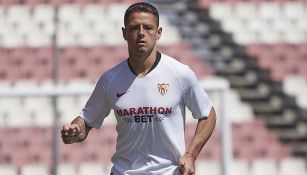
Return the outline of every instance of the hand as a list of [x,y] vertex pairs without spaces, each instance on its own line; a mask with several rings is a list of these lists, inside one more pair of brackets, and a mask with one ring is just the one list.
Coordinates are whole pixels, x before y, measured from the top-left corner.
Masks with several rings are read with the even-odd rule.
[[62,139],[65,144],[71,144],[80,140],[78,139],[82,136],[81,129],[79,126],[80,125],[74,124],[67,124],[65,125],[64,125],[62,129],[61,134]]
[[183,175],[195,175],[195,160],[192,154],[188,153],[185,153],[179,160],[180,166],[180,170],[182,174]]

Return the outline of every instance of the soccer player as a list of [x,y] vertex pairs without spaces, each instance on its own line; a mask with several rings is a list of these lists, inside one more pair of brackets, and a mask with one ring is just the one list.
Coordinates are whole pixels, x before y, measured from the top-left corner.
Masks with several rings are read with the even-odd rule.
[[[195,161],[199,153],[213,132],[216,121],[216,116],[214,108],[206,93],[200,86],[193,71],[187,66],[164,54],[157,51],[155,42],[161,37],[162,29],[159,25],[159,15],[157,9],[149,3],[142,2],[133,4],[126,10],[124,18],[123,37],[127,41],[129,57],[102,75],[89,99],[79,115],[69,124],[64,125],[61,132],[64,143],[69,144],[85,140],[91,128],[99,128],[113,108],[117,121],[117,131],[118,135],[115,153],[112,157],[113,166],[111,170],[113,175],[144,175],[148,174],[171,175],[186,175],[195,174]],[[198,122],[195,134],[190,144],[186,148],[184,139],[185,119],[185,107],[189,108]]]

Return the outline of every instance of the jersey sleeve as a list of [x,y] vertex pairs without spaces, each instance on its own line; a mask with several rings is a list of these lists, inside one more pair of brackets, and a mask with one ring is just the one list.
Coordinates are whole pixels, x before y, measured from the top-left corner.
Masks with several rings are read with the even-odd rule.
[[102,127],[101,126],[104,120],[109,114],[111,110],[111,108],[106,97],[106,94],[105,89],[103,86],[102,79],[103,78],[99,79],[96,85],[94,90],[91,95],[84,107],[80,113],[80,115],[85,121],[87,125],[96,128]]
[[183,77],[183,101],[187,108],[192,112],[193,118],[197,119],[206,118],[208,117],[212,106],[212,103],[210,99],[205,91],[200,85],[193,71],[187,66],[186,65],[187,68]]

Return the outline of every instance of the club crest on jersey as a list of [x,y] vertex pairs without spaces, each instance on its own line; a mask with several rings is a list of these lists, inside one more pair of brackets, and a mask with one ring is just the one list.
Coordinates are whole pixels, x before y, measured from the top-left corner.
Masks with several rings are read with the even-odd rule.
[[163,97],[167,92],[167,91],[169,84],[164,83],[160,84],[158,82],[157,87],[159,92]]

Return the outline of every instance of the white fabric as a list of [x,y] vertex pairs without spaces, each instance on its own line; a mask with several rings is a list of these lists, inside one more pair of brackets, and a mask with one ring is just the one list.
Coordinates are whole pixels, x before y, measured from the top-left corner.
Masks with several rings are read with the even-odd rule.
[[[178,160],[185,150],[184,134],[185,114],[185,105],[191,110],[194,118],[198,119],[208,117],[212,104],[206,93],[199,85],[195,75],[189,67],[180,63],[172,58],[162,54],[160,61],[153,70],[143,77],[138,77],[133,74],[126,60],[105,73],[98,81],[94,91],[81,113],[81,115],[89,126],[97,128],[101,126],[104,119],[110,112],[113,108],[117,121],[117,130],[118,134],[116,152],[112,158],[113,166],[112,171],[114,175],[121,174],[121,175],[152,174],[174,175],[179,173],[178,164]],[[158,89],[158,84],[162,84],[163,89]],[[122,96],[117,98],[117,94]]]

